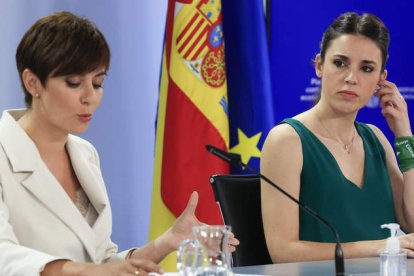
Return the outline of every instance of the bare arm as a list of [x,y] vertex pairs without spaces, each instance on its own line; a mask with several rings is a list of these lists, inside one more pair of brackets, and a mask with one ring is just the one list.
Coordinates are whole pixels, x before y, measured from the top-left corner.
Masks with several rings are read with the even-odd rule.
[[[333,259],[335,243],[326,243],[299,241],[299,207],[293,202],[278,191],[266,184],[262,182],[262,208],[264,229],[269,252],[273,261],[277,263]],[[262,151],[261,164],[262,173],[266,175],[281,187],[297,199],[299,198],[300,188],[300,176],[302,168],[303,159],[301,142],[297,134],[289,125],[284,124],[275,127],[270,133],[266,140]],[[385,246],[385,240],[378,240],[376,241],[362,241],[346,243],[342,244],[345,257],[350,258],[377,256]],[[407,242],[402,242],[402,247],[408,247],[408,237],[404,236]],[[413,256],[411,250],[408,256]]]
[[397,160],[393,148],[383,133],[375,126],[370,126],[377,136],[384,148],[386,153],[387,170],[390,177],[392,188],[395,210],[397,220],[401,227],[405,232],[410,233],[414,231],[414,184],[414,169],[410,169],[403,174],[399,169]]
[[[182,241],[193,237],[192,231],[192,227],[203,224],[196,218],[195,213],[198,201],[198,193],[193,192],[189,200],[185,209],[180,216],[175,222],[171,228],[170,228],[159,237],[141,248],[134,250],[131,255],[131,259],[145,258],[157,263],[159,262],[172,252],[177,250]],[[230,251],[233,252],[239,243],[237,239],[232,236],[229,241],[230,247]]]
[[[178,249],[181,242],[185,239],[192,237],[192,227],[202,223],[196,218],[194,213],[198,202],[198,194],[194,191],[189,200],[186,208],[170,229],[169,229],[157,239],[140,248],[133,250],[128,260],[117,262],[111,262],[103,264],[77,263],[66,260],[59,260],[48,263],[40,276],[59,275],[133,275],[138,268],[141,276],[149,272],[154,272],[163,273],[162,269],[157,264],[170,253]],[[230,240],[230,251],[234,251],[239,241],[232,236]]]
[[[387,167],[392,186],[395,208],[398,222],[405,232],[414,232],[414,169],[410,169],[402,174],[399,169],[393,148],[382,132],[378,128],[371,126],[374,131],[381,142],[386,152]],[[380,83],[381,87],[376,93],[380,100],[381,111],[385,118],[389,127],[396,137],[408,136],[412,136],[411,127],[408,112],[407,104],[394,83],[385,80]]]
[[201,225],[201,223],[195,216],[195,210],[197,206],[198,200],[198,194],[195,192],[193,192],[187,204],[186,208],[180,216],[175,222],[171,228],[170,228],[155,240],[149,243],[144,246],[133,251],[131,255],[131,259],[138,258],[144,258],[149,259],[157,263],[159,262],[172,252],[178,249],[180,243],[185,239],[192,238],[192,227],[196,225]]

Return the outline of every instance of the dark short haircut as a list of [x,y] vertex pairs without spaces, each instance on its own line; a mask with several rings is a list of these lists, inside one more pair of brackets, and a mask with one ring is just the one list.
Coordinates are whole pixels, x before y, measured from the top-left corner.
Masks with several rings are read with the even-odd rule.
[[320,46],[320,53],[322,62],[324,62],[327,49],[331,46],[331,41],[342,35],[349,34],[361,35],[371,39],[381,50],[382,58],[382,64],[381,71],[385,70],[385,65],[388,59],[388,48],[390,40],[389,31],[382,21],[375,15],[367,13],[360,15],[354,12],[350,12],[339,15],[324,33],[322,39]]
[[75,74],[82,74],[90,72],[100,67],[104,67],[107,71],[110,63],[110,50],[105,38],[96,26],[90,21],[75,15],[69,12],[63,12],[58,12],[40,19],[25,33],[17,48],[16,55],[16,64],[25,94],[25,100],[26,106],[30,108],[32,103],[32,96],[26,89],[22,81],[22,74],[25,69],[28,69],[38,77],[44,87],[49,77],[54,77]]

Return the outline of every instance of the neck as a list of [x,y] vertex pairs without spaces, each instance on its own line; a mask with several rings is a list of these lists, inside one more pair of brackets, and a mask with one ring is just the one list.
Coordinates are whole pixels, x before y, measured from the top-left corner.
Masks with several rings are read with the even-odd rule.
[[331,138],[335,138],[349,140],[350,135],[355,129],[354,122],[355,124],[356,114],[338,114],[330,110],[325,110],[317,106],[312,109],[314,117],[319,125],[323,128],[327,128],[330,132]]
[[33,141],[41,154],[42,155],[48,155],[54,153],[59,153],[65,150],[65,145],[68,138],[68,134],[65,134],[60,131],[51,131],[51,128],[44,124],[42,120],[36,116],[32,110],[28,110],[18,121],[20,125],[25,131],[27,134]]
[[321,135],[327,138],[335,141],[342,146],[342,147],[349,155],[352,149],[356,134],[356,130],[354,124],[355,116],[352,117],[348,116],[335,116],[332,114],[319,112],[321,111],[315,108],[314,113],[316,120],[316,128]]

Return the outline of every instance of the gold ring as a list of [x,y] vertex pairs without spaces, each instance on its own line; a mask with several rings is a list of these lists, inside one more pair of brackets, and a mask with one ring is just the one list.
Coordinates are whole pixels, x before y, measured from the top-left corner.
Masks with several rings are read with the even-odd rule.
[[140,273],[139,267],[138,269],[137,267],[134,273],[135,275],[139,275]]

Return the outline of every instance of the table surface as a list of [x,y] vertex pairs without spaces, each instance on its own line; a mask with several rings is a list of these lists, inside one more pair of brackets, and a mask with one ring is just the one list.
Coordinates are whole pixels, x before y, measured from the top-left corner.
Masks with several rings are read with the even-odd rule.
[[[239,274],[266,275],[290,275],[294,276],[315,275],[321,276],[326,275],[335,275],[335,265],[333,260],[329,260],[327,261],[319,261],[309,262],[293,263],[277,264],[254,266],[237,267],[233,268],[233,272]],[[379,265],[379,257],[377,258],[371,258],[349,259],[345,259],[345,271],[346,275],[379,275],[380,266]],[[407,259],[407,275],[414,275],[414,259]]]

